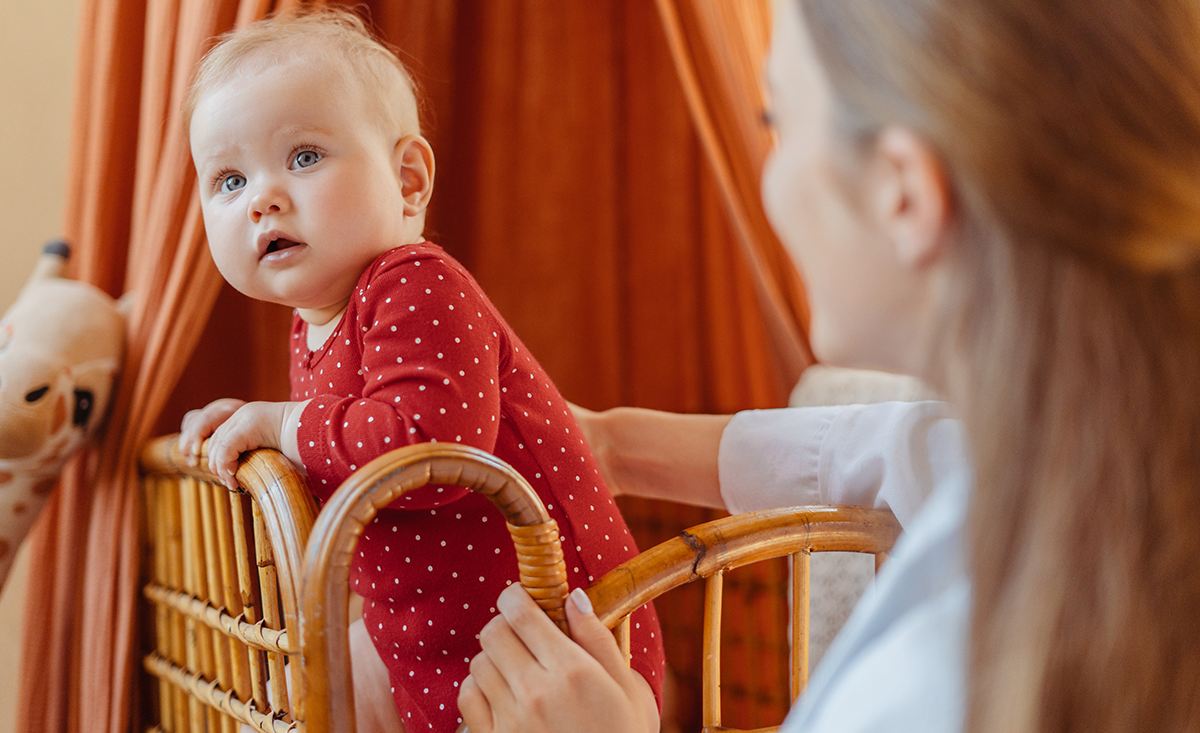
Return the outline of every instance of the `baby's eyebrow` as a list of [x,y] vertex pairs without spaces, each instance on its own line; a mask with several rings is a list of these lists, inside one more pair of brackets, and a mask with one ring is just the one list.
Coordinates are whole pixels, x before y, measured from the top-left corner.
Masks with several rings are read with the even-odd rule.
[[240,151],[240,147],[235,145],[227,145],[211,149],[202,151],[196,160],[197,168],[204,168],[218,166],[227,160],[236,156]]
[[333,135],[334,131],[332,129],[322,125],[303,123],[294,123],[280,128],[279,134],[285,136],[289,136],[309,134]]

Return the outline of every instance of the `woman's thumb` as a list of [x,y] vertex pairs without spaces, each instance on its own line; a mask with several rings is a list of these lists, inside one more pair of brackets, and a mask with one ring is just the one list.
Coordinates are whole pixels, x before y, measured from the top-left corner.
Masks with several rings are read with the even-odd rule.
[[572,639],[593,657],[613,676],[628,668],[628,664],[613,635],[599,620],[595,613],[590,599],[582,588],[576,588],[570,594],[566,609]]

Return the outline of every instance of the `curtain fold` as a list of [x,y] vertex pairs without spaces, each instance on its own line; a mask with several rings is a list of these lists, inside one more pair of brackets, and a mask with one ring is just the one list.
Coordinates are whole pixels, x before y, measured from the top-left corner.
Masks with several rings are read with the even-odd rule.
[[761,203],[760,184],[764,162],[773,142],[762,117],[767,105],[763,68],[770,41],[771,0],[655,0],[698,135],[722,194],[744,255],[755,276],[783,387],[790,391],[804,369],[814,361],[807,340],[809,314],[804,287],[787,254],[769,224]]
[[695,413],[784,404],[795,379],[774,356],[754,272],[747,264],[696,135],[655,6],[642,0],[610,0],[588,3],[547,3],[536,0],[495,0],[489,3],[422,0],[375,0],[367,4],[379,30],[400,49],[423,89],[426,130],[438,159],[438,176],[426,233],[463,261],[569,398],[597,409],[626,403]]
[[231,28],[240,10],[247,19],[266,10],[262,2],[227,0],[84,0],[70,171],[64,233],[78,253],[76,276],[118,294],[126,290],[137,294],[129,324],[126,365],[99,451],[76,461],[65,475],[53,507],[32,537],[34,562],[43,570],[30,576],[19,726],[20,731],[127,731],[137,725],[140,643],[137,613],[142,537],[136,462],[138,447],[149,437],[199,339],[221,287],[221,279],[206,251],[189,152],[176,112],[193,67],[210,37]]

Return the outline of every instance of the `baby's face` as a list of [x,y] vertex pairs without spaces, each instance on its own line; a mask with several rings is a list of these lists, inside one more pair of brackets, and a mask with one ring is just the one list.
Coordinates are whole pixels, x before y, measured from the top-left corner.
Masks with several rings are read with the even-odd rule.
[[361,86],[334,68],[295,58],[241,73],[207,93],[196,106],[190,129],[192,156],[197,169],[206,234],[215,263],[226,280],[247,296],[330,316],[342,310],[363,270],[380,254],[403,244],[403,197],[393,151],[398,140],[389,138],[382,130]]

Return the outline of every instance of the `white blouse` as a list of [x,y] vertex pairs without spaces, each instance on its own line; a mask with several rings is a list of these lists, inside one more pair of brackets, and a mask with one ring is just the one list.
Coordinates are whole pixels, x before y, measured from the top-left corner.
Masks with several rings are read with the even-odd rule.
[[810,504],[852,504],[890,508],[905,529],[884,567],[815,671],[806,690],[781,729],[784,733],[917,731],[932,733],[961,731],[965,709],[965,677],[971,589],[965,566],[964,527],[972,478],[961,424],[950,416],[947,406],[939,402],[896,403],[754,411],[738,413],[724,431],[719,450],[719,473],[722,494],[731,512]]

